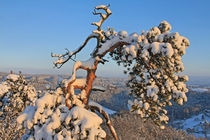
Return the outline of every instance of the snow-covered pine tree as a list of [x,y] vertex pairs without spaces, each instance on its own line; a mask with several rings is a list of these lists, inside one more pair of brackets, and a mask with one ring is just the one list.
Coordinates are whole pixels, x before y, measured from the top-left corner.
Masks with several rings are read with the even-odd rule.
[[[29,139],[90,139],[102,139],[105,137],[105,133],[100,127],[102,120],[95,114],[92,112],[97,111],[105,117],[108,125],[113,135],[114,139],[118,139],[117,135],[111,124],[108,116],[100,107],[89,104],[89,98],[98,64],[108,62],[103,57],[108,53],[119,64],[123,64],[126,68],[125,73],[128,73],[130,78],[127,84],[131,89],[131,94],[134,98],[134,100],[128,102],[131,106],[131,111],[135,112],[145,119],[150,118],[163,129],[165,127],[161,124],[168,123],[167,111],[163,108],[167,105],[172,105],[171,100],[173,100],[182,106],[183,102],[188,100],[185,94],[187,91],[186,85],[183,83],[187,81],[187,76],[176,75],[184,70],[183,64],[181,58],[185,54],[185,50],[189,45],[189,41],[184,37],[175,32],[170,32],[171,28],[170,24],[163,20],[158,27],[154,27],[147,31],[140,34],[135,33],[129,34],[125,31],[115,32],[113,28],[109,28],[105,31],[101,27],[103,23],[111,14],[109,6],[101,5],[96,7],[93,13],[94,15],[98,15],[102,18],[97,22],[91,23],[98,28],[90,34],[81,46],[74,51],[68,51],[64,54],[59,55],[55,54],[51,55],[58,58],[54,63],[55,67],[59,68],[69,60],[75,61],[72,77],[68,80],[64,80],[62,90],[59,88],[55,91],[51,93],[47,93],[42,97],[36,101],[36,105],[27,108],[18,119],[19,123],[25,124],[28,130],[28,135]],[[86,61],[77,61],[72,58],[85,47],[89,40],[93,39],[93,38],[97,40],[97,44],[89,59]],[[76,76],[76,71],[80,69],[87,71],[87,75],[85,79],[78,79]],[[97,124],[88,119],[90,116],[95,117]],[[79,89],[80,93],[75,95],[75,89]],[[91,111],[85,110],[87,109],[91,109]]]
[[[135,112],[145,119],[152,118],[153,121],[162,128],[164,128],[163,124],[167,124],[169,119],[167,116],[167,110],[163,109],[167,105],[171,106],[172,104],[171,100],[183,106],[183,102],[187,102],[187,97],[185,93],[188,92],[185,82],[188,81],[188,77],[185,75],[178,75],[178,73],[183,72],[184,68],[182,60],[182,57],[185,53],[185,49],[190,45],[188,40],[177,32],[170,32],[171,26],[168,22],[162,21],[158,27],[154,27],[149,30],[151,31],[143,31],[141,35],[134,33],[129,36],[133,39],[129,45],[117,48],[113,51],[110,54],[114,60],[116,60],[118,64],[123,64],[124,67],[126,67],[125,73],[128,73],[129,79],[127,85],[131,90],[130,94],[134,97],[134,101],[128,101],[131,107],[131,111]],[[123,32],[124,36],[128,36],[124,30]]]
[[17,118],[20,114],[26,107],[26,106],[33,105],[35,102],[37,95],[37,93],[35,89],[32,85],[28,84],[21,74],[18,75],[14,74],[9,74],[5,79],[5,80],[0,83],[0,128],[1,126],[0,134],[0,138],[5,139],[19,139],[24,130],[18,130],[18,126],[16,120]]
[[20,125],[26,129],[26,132],[21,139],[26,140],[43,140],[41,139],[48,140],[70,140],[87,139],[91,140],[97,138],[98,140],[103,139],[107,134],[101,129],[100,124],[102,123],[102,119],[94,113],[83,108],[84,107],[77,106],[69,110],[65,103],[65,95],[61,87],[57,87],[57,89],[53,91],[54,90],[48,90],[44,91],[43,95],[36,100],[35,105],[29,106],[27,107],[17,119],[17,121]]

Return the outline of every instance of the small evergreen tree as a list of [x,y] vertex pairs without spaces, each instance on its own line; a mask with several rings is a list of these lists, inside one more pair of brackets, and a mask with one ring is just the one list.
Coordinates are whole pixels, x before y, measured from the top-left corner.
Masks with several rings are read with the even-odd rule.
[[30,105],[34,105],[37,95],[35,88],[26,81],[20,73],[19,75],[13,74],[9,74],[5,79],[5,80],[0,83],[0,128],[1,126],[0,135],[0,139],[20,139],[20,137],[23,133],[25,129],[18,129],[18,126],[16,120],[17,118],[20,114],[26,107]]

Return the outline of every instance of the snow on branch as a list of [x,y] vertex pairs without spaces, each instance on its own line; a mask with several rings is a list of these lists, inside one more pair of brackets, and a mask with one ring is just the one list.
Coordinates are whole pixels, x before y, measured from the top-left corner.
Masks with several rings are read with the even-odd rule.
[[58,68],[61,68],[63,64],[64,64],[70,59],[74,61],[76,61],[70,57],[74,56],[72,54],[72,52],[71,54],[67,48],[66,49],[65,48],[66,52],[65,54],[58,54],[60,55],[51,53],[51,57],[55,57],[59,58],[55,61],[54,62],[54,66]]
[[[59,54],[61,55],[51,53],[52,58],[53,57],[57,57],[58,58],[55,62],[54,60],[54,66],[58,68],[61,68],[63,65],[64,64],[69,60],[71,60],[75,61],[72,57],[72,56],[76,56],[76,54],[82,50],[86,45],[90,39],[95,38],[97,39],[97,47],[98,47],[100,43],[102,38],[104,38],[103,32],[105,31],[101,30],[101,27],[104,21],[112,14],[110,9],[107,8],[110,6],[101,5],[100,6],[96,6],[93,13],[95,15],[100,15],[101,18],[99,22],[94,22],[91,24],[97,26],[97,30],[93,31],[93,33],[87,37],[87,38],[81,46],[74,51],[73,52],[69,52],[68,48],[67,50],[66,48],[67,52],[64,54]],[[100,13],[102,12],[95,12],[99,10],[103,10],[107,13],[105,14]]]
[[75,56],[76,59],[76,54],[80,52],[86,45],[90,39],[95,38],[97,39],[98,37],[98,35],[93,33],[92,34],[88,36],[88,37],[80,47],[75,50],[71,52],[70,53],[68,49],[64,49],[66,50],[66,53],[64,54],[55,54],[51,53],[51,57],[55,57],[59,58],[55,61],[54,62],[54,66],[57,68],[61,68],[67,61],[72,60],[75,62],[77,62],[71,57]]
[[150,31],[143,31],[140,35],[136,33],[130,35],[130,45],[125,45],[121,48],[117,48],[110,53],[111,57],[116,60],[118,64],[123,64],[126,68],[125,73],[129,73],[129,80],[127,84],[132,90],[130,94],[134,96],[134,101],[130,101],[129,103],[131,106],[131,111],[135,112],[145,119],[149,118],[153,118],[154,122],[162,128],[164,128],[163,124],[167,124],[169,118],[167,116],[167,111],[163,108],[167,105],[172,106],[171,100],[173,100],[180,105],[187,101],[187,97],[185,93],[188,91],[185,83],[189,78],[185,75],[177,75],[184,70],[182,59],[182,57],[185,53],[186,48],[188,48],[190,44],[188,39],[182,36],[177,32],[173,33],[170,32],[171,26],[168,22],[162,21],[158,27],[151,28]]
[[105,88],[100,86],[93,86],[92,89],[92,91],[98,91],[105,92]]
[[[101,31],[101,27],[103,23],[112,13],[110,9],[107,8],[111,5],[106,6],[104,5],[99,5],[101,6],[96,6],[93,13],[95,15],[100,15],[101,18],[99,22],[94,22],[91,24],[97,26],[97,30],[99,31],[98,34],[101,34],[99,32]],[[96,12],[99,10],[103,10],[107,13],[106,14],[100,13],[102,12]]]
[[65,95],[60,87],[53,91],[47,92],[41,97],[36,100],[36,105],[28,106],[17,119],[18,124],[22,127],[26,127],[26,134],[22,138],[23,140],[30,139],[34,139],[39,140],[43,139],[50,140],[54,139],[55,140],[65,139],[72,140],[83,140],[87,139],[89,140],[93,140],[97,137],[97,140],[101,140],[105,138],[106,134],[100,126],[103,121],[98,115],[82,107],[76,106],[71,108],[71,110],[68,109],[65,104]]

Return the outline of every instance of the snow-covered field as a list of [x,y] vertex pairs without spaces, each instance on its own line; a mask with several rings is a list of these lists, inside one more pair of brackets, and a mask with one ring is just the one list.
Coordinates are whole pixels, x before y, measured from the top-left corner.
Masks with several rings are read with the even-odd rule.
[[191,133],[197,137],[205,137],[210,138],[210,132],[209,128],[210,124],[209,121],[210,123],[210,110],[206,110],[201,113],[195,116],[192,116],[191,118],[183,120],[178,120],[173,122],[173,124],[177,126],[177,128],[180,128],[187,131],[189,133]]
[[209,90],[205,88],[190,88],[190,90],[197,92],[207,92]]

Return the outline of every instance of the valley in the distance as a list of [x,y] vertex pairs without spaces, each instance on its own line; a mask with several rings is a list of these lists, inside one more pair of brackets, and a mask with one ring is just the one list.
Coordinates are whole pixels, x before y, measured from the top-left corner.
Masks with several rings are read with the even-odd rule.
[[[169,125],[173,127],[173,128],[185,130],[187,133],[191,133],[197,137],[201,137],[210,138],[210,100],[209,102],[210,96],[210,77],[190,77],[187,84],[189,91],[187,94],[188,100],[189,101],[182,106],[175,104],[171,107],[167,107],[168,113],[170,120]],[[126,86],[126,78],[111,78],[97,77],[94,83],[94,87],[95,86],[105,87],[105,92],[92,91],[90,99],[109,109],[117,113],[117,112],[128,111],[128,101],[131,97],[129,95],[129,90]],[[23,75],[26,80],[35,87],[37,91],[42,90],[51,89],[55,89],[56,87],[62,79],[67,79],[71,76],[67,75]],[[7,73],[0,72],[0,82],[3,78],[9,74]]]

